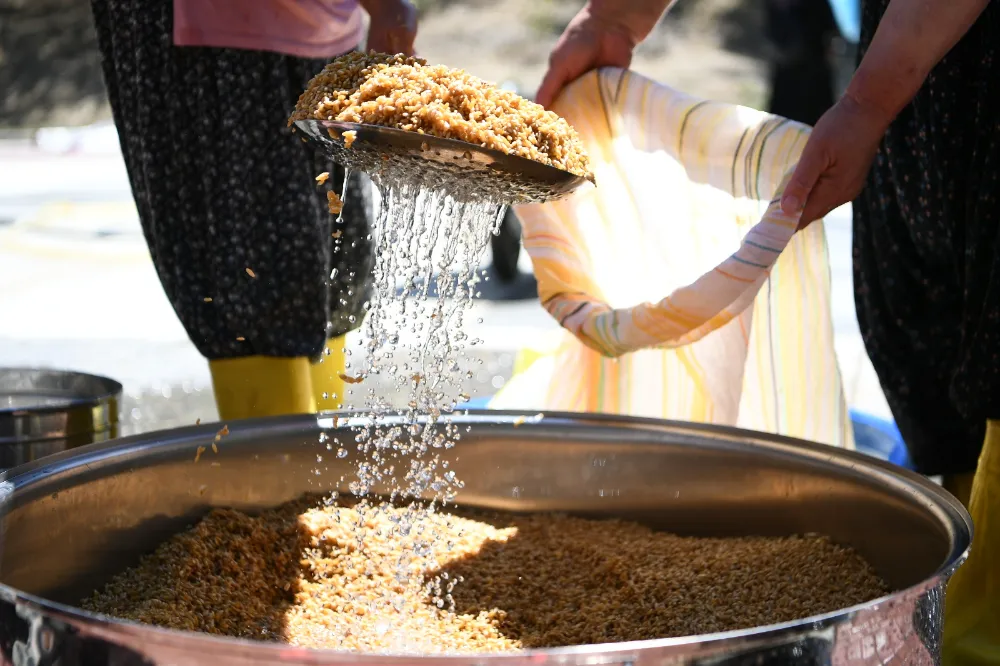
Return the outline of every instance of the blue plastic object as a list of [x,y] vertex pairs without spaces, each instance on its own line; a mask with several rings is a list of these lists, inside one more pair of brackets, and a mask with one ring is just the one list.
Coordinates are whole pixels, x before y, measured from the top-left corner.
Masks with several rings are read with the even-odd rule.
[[913,469],[913,464],[910,458],[904,442],[894,422],[852,409],[850,415],[854,431],[856,447],[858,451],[909,469]]
[[857,44],[860,38],[861,16],[861,4],[860,0],[829,0],[830,5],[840,32],[845,39],[852,43]]
[[489,402],[492,396],[486,396],[484,397],[478,397],[460,405],[459,406],[460,409],[489,409]]

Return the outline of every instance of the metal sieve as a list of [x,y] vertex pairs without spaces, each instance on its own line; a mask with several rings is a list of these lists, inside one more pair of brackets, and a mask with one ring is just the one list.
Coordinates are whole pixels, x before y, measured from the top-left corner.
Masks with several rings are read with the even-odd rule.
[[[542,203],[562,198],[573,192],[590,179],[532,160],[507,154],[466,142],[380,126],[320,120],[295,120],[295,127],[305,134],[309,141],[333,160],[347,168],[364,172],[383,182],[405,182],[430,189],[443,189],[457,199],[487,199],[505,204]],[[357,133],[349,149],[345,146],[344,133],[350,131]]]

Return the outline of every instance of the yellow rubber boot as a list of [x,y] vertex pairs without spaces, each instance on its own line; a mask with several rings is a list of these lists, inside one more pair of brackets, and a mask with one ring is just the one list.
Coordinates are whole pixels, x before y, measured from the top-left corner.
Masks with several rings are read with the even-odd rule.
[[957,572],[949,584],[946,597],[942,651],[943,666],[980,666],[1000,664],[1000,421],[988,421],[984,445],[972,485],[969,509],[974,525],[974,536],[970,557]]
[[246,357],[211,361],[209,365],[219,414],[222,420],[293,414],[313,413],[317,410],[312,388],[309,360],[305,357],[293,358],[283,358],[260,356]]
[[967,508],[969,507],[975,475],[972,473],[967,474],[947,475],[942,478],[942,487],[955,497]]
[[328,341],[322,356],[322,362],[313,363],[310,368],[313,394],[316,404],[320,410],[333,410],[348,406],[348,398],[345,394],[345,383],[341,377],[345,370],[345,357],[344,348],[346,344],[345,336],[341,336]]

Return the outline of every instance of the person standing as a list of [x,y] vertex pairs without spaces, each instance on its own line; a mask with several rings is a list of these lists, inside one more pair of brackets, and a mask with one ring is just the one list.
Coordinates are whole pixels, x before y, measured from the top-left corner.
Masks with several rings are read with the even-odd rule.
[[770,73],[770,93],[767,105],[767,112],[810,125],[814,124],[835,102],[835,79],[830,54],[832,41],[838,29],[829,3],[812,0],[768,0],[765,5],[765,33],[771,44]]
[[1000,664],[1000,455],[1000,180],[1000,3],[983,0],[867,0],[862,6],[861,63],[844,96],[817,123],[781,203],[787,211],[800,211],[805,224],[854,199],[854,265],[857,314],[867,349],[897,423],[918,470],[944,477],[945,487],[969,506],[976,531],[972,554],[950,583],[945,615],[944,664]]
[[[864,0],[858,66],[845,94],[818,120],[780,204],[787,213],[801,216],[802,226],[854,199],[854,258],[856,307],[865,344],[897,423],[919,472],[944,476],[946,487],[969,507],[977,531],[972,555],[948,585],[942,660],[947,665],[1000,664],[1000,472],[1000,205],[1000,3],[983,0]],[[536,101],[548,107],[565,85],[588,71],[605,66],[628,68],[634,47],[648,35],[670,4],[669,0],[590,0],[570,23],[554,49]]]
[[[209,362],[219,412],[222,419],[304,412],[336,407],[343,399],[343,335],[361,325],[373,262],[367,206],[369,188],[353,173],[345,186],[345,170],[318,154],[285,126],[287,118],[308,82],[335,56],[357,49],[365,39],[365,12],[369,17],[367,48],[412,54],[417,25],[416,9],[408,0],[91,0],[107,89],[138,213],[154,265],[167,296],[195,346]],[[346,198],[342,221],[335,221],[328,210],[327,192],[330,188]]]

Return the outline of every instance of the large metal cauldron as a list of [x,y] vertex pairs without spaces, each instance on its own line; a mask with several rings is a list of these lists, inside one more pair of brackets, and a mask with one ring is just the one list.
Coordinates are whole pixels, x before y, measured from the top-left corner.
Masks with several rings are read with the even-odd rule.
[[459,504],[515,511],[559,511],[634,519],[655,527],[693,535],[783,535],[818,531],[857,548],[899,592],[870,604],[783,625],[715,635],[477,657],[366,656],[299,649],[160,630],[89,615],[69,606],[172,534],[187,527],[213,505],[255,510],[351,480],[352,460],[325,455],[317,476],[317,453],[327,453],[317,435],[337,429],[331,416],[274,418],[231,424],[217,454],[194,459],[197,446],[209,446],[219,427],[208,425],[123,439],[57,455],[10,471],[0,486],[0,511],[4,513],[0,565],[0,663],[135,666],[140,665],[358,664],[400,666],[487,666],[725,664],[932,664],[938,660],[944,582],[965,557],[971,538],[970,518],[953,498],[922,478],[853,453],[734,429],[627,418],[554,414],[532,424],[510,413],[474,412],[460,419],[472,425],[452,454],[453,468],[465,484]]

